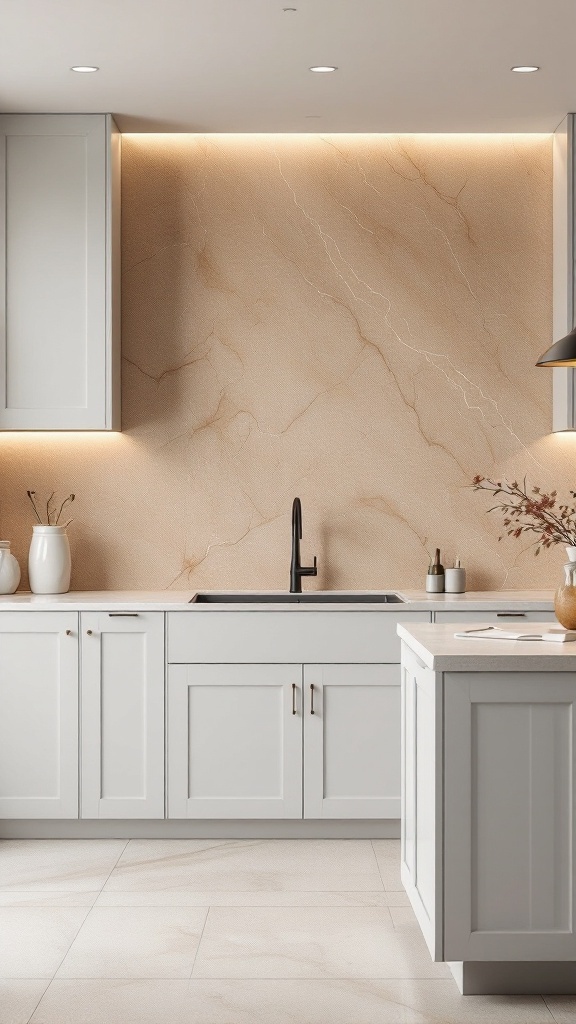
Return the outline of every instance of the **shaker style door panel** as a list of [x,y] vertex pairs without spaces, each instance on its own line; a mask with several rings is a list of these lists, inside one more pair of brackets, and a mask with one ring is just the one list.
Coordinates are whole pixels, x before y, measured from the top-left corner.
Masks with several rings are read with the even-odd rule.
[[574,862],[576,857],[574,804],[575,792],[576,677],[571,672],[480,672],[445,674],[445,960],[559,961],[576,959]]
[[119,238],[116,205],[111,204],[119,172],[119,136],[110,115],[8,115],[0,115],[0,309],[0,429],[119,429],[117,403],[118,354],[116,350],[119,290],[112,278],[112,257]]
[[82,731],[81,818],[164,818],[164,615],[160,612],[116,613],[81,613],[82,654]]
[[78,614],[70,612],[43,612],[3,612],[0,616],[0,818],[78,818]]
[[443,961],[442,878],[442,778],[441,687],[434,672],[422,665],[414,654],[403,643],[402,652],[402,803],[401,879],[417,918],[432,958],[436,961]]
[[175,665],[168,669],[168,805],[170,818],[302,818],[302,714],[301,691],[302,670],[300,665]]
[[309,818],[400,818],[400,667],[392,665],[330,665],[305,665],[304,671],[304,817]]

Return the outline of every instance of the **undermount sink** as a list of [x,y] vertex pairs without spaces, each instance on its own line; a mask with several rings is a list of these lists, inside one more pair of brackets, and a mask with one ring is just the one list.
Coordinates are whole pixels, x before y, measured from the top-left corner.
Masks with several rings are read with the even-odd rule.
[[277,604],[281,603],[300,604],[375,604],[404,603],[402,598],[396,593],[363,593],[359,592],[341,593],[314,592],[302,593],[198,593],[192,598],[190,603],[231,604]]

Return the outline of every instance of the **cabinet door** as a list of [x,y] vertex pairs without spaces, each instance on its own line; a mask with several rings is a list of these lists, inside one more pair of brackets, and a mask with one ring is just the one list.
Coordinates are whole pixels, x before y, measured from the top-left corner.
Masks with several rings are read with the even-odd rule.
[[78,818],[78,616],[74,613],[40,612],[3,612],[0,616],[0,818]]
[[162,612],[139,613],[82,613],[81,618],[82,646],[82,725],[81,818],[164,818],[164,616]]
[[119,136],[110,115],[9,115],[0,115],[0,310],[0,429],[119,429],[118,387],[119,377],[118,287],[119,209],[112,199],[118,188],[119,162]]
[[207,665],[170,665],[168,680],[168,768],[169,818],[302,818],[302,742],[301,665]]
[[575,788],[576,680],[573,672],[523,672],[445,673],[445,841],[444,845],[445,959],[451,961],[559,961],[576,959],[576,912],[574,878],[576,847],[574,804]]
[[400,818],[400,667],[396,665],[350,665],[307,665],[304,669],[304,817],[309,818]]
[[419,923],[432,957],[436,961],[443,961],[442,850],[443,781],[442,736],[442,685],[435,673],[423,665],[407,645],[402,644],[402,800],[401,879]]

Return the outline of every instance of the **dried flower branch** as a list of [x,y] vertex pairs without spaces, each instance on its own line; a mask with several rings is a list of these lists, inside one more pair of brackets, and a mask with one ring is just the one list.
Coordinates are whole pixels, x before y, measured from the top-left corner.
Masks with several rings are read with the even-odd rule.
[[54,490],[48,499],[46,504],[47,524],[50,525],[50,505],[54,496]]
[[[503,516],[505,531],[497,540],[501,541],[504,535],[517,538],[526,533],[535,533],[537,536],[534,542],[536,556],[542,548],[546,549],[558,543],[576,547],[576,505],[557,504],[557,490],[546,493],[536,486],[529,493],[525,477],[521,486],[517,481],[496,481],[479,475],[473,478],[473,490],[485,490],[500,500],[486,511],[499,511]],[[569,491],[571,498],[576,500],[576,491]]]
[[[55,526],[59,525],[59,521],[63,510],[75,500],[75,494],[71,494],[63,500],[61,504],[55,519],[54,520],[55,510],[52,504],[55,496],[55,490],[51,493],[46,502],[46,523],[44,523],[37,506],[36,501],[36,492],[32,490],[27,490],[27,495],[30,501],[39,524],[42,525]],[[64,526],[68,526],[74,520],[70,519]]]
[[38,512],[35,502],[35,491],[27,490],[27,494],[39,523],[42,525],[42,521]]
[[[75,499],[75,494],[72,493],[63,501],[61,505],[56,518],[55,525],[59,524],[60,517],[64,508],[69,504],[71,504]],[[67,522],[66,526],[70,524]],[[72,523],[72,520],[68,521]]]

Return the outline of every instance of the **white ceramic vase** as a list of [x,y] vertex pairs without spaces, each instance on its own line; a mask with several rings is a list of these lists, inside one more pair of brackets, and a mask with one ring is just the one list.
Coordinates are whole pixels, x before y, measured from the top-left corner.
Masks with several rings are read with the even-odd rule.
[[565,550],[566,550],[567,555],[569,562],[576,562],[576,546],[567,546]]
[[55,594],[66,593],[70,588],[71,565],[71,557],[69,543],[65,526],[56,526],[34,525],[33,530],[33,536],[29,552],[28,567],[30,587],[32,592],[38,594]]
[[15,592],[20,582],[21,574],[19,563],[11,552],[9,541],[0,541],[0,595],[7,595]]

